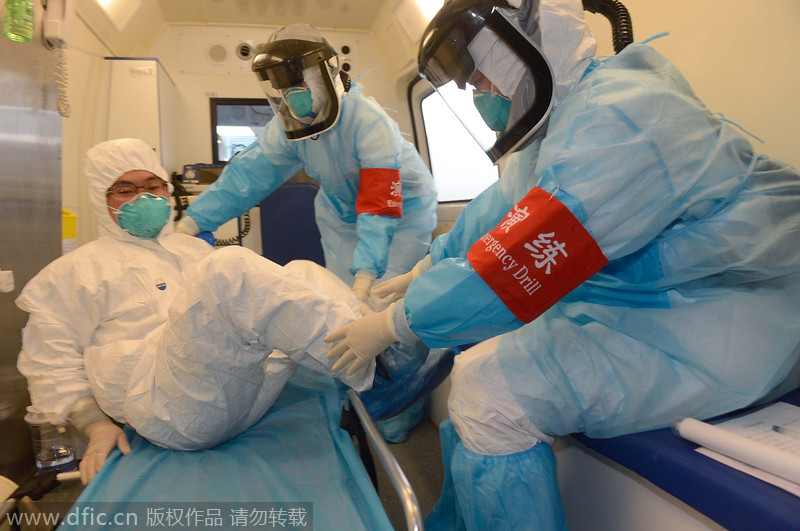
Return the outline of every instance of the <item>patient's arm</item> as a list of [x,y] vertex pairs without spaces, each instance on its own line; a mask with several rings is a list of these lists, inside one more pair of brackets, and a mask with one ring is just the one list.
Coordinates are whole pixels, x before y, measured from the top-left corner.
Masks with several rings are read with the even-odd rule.
[[84,485],[88,484],[102,467],[113,448],[118,448],[126,456],[131,450],[129,442],[123,430],[109,419],[97,421],[87,426],[83,431],[89,439],[87,450],[79,466],[82,481]]
[[85,434],[89,440],[88,446],[79,466],[81,475],[81,479],[84,485],[88,484],[104,464],[109,453],[115,448],[119,448],[123,454],[129,454],[130,446],[124,431],[103,412],[92,397],[82,397],[69,412],[69,420],[77,429]]

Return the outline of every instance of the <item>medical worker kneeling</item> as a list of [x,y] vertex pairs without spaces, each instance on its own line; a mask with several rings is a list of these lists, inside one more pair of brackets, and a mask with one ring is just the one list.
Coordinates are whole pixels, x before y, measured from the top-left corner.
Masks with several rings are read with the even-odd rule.
[[[19,371],[27,378],[32,403],[28,412],[60,424],[68,420],[87,435],[90,441],[80,466],[83,483],[90,481],[115,446],[127,454],[131,449],[119,424],[127,424],[156,445],[187,451],[214,446],[246,430],[269,409],[298,365],[332,375],[323,336],[359,316],[357,296],[333,274],[310,262],[292,262],[284,268],[239,246],[216,250],[201,239],[173,232],[171,200],[168,193],[167,176],[152,148],[139,139],[118,139],[96,145],[87,152],[85,166],[91,202],[100,224],[100,237],[51,263],[26,285],[16,302],[21,309],[30,313],[18,362]],[[372,386],[375,364],[341,380],[358,391]]]
[[338,368],[364,365],[392,339],[364,321],[394,322],[394,335],[422,338],[431,348],[483,341],[455,358],[447,419],[440,428],[446,475],[441,499],[425,522],[427,529],[508,530],[565,528],[551,444],[554,436],[580,432],[600,438],[665,427],[686,416],[705,419],[737,409],[798,385],[800,332],[800,175],[796,169],[756,152],[740,133],[707,110],[672,63],[646,44],[632,44],[604,61],[594,59],[595,41],[584,22],[581,0],[525,0],[516,8],[497,0],[454,0],[445,4],[426,29],[419,55],[420,72],[446,100],[458,88],[472,93],[475,109],[498,135],[486,151],[495,162],[511,154],[501,179],[466,207],[452,230],[434,241],[429,257],[408,274],[374,287],[374,293],[399,299],[387,311],[358,320],[328,337]]

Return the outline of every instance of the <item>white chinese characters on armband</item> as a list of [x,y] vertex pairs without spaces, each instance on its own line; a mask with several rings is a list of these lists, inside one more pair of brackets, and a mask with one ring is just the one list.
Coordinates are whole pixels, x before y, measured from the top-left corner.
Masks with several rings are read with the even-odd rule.
[[517,318],[524,322],[530,322],[603,267],[608,262],[596,242],[574,215],[555,197],[539,188],[534,188],[511,209],[499,225],[476,242],[469,250],[467,258],[475,270]]

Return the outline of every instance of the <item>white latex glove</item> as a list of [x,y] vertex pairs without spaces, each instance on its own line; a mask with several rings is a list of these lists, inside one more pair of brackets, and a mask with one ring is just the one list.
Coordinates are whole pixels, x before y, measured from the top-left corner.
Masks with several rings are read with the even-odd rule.
[[175,227],[175,232],[191,236],[195,236],[200,232],[199,227],[195,221],[190,217],[184,215],[177,223]]
[[420,276],[431,267],[431,262],[430,255],[428,255],[417,263],[411,271],[405,274],[394,277],[377,285],[372,291],[374,296],[383,299],[388,297],[387,302],[391,303],[403,298],[411,282]]
[[381,312],[367,314],[348,325],[331,333],[324,338],[325,343],[339,342],[332,347],[327,355],[327,359],[337,359],[331,370],[338,371],[348,366],[347,374],[353,374],[380,354],[393,343],[400,340],[395,331],[392,316],[392,306]]
[[119,448],[123,455],[127,455],[131,450],[127,437],[122,429],[109,419],[102,419],[94,422],[86,426],[83,431],[89,439],[86,451],[79,465],[81,480],[84,485],[88,484],[94,477],[103,465],[111,451],[115,448]]
[[368,272],[360,270],[356,272],[352,290],[362,304],[367,302],[370,294],[371,287],[374,282],[376,275]]

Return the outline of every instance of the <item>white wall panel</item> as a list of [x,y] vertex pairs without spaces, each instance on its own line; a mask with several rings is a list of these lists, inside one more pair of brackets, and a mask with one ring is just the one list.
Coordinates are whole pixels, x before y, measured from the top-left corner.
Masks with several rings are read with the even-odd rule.
[[110,69],[109,104],[107,138],[140,138],[156,149],[166,170],[171,173],[179,169],[175,163],[173,113],[175,109],[175,84],[158,61],[153,59],[121,59],[109,59]]

